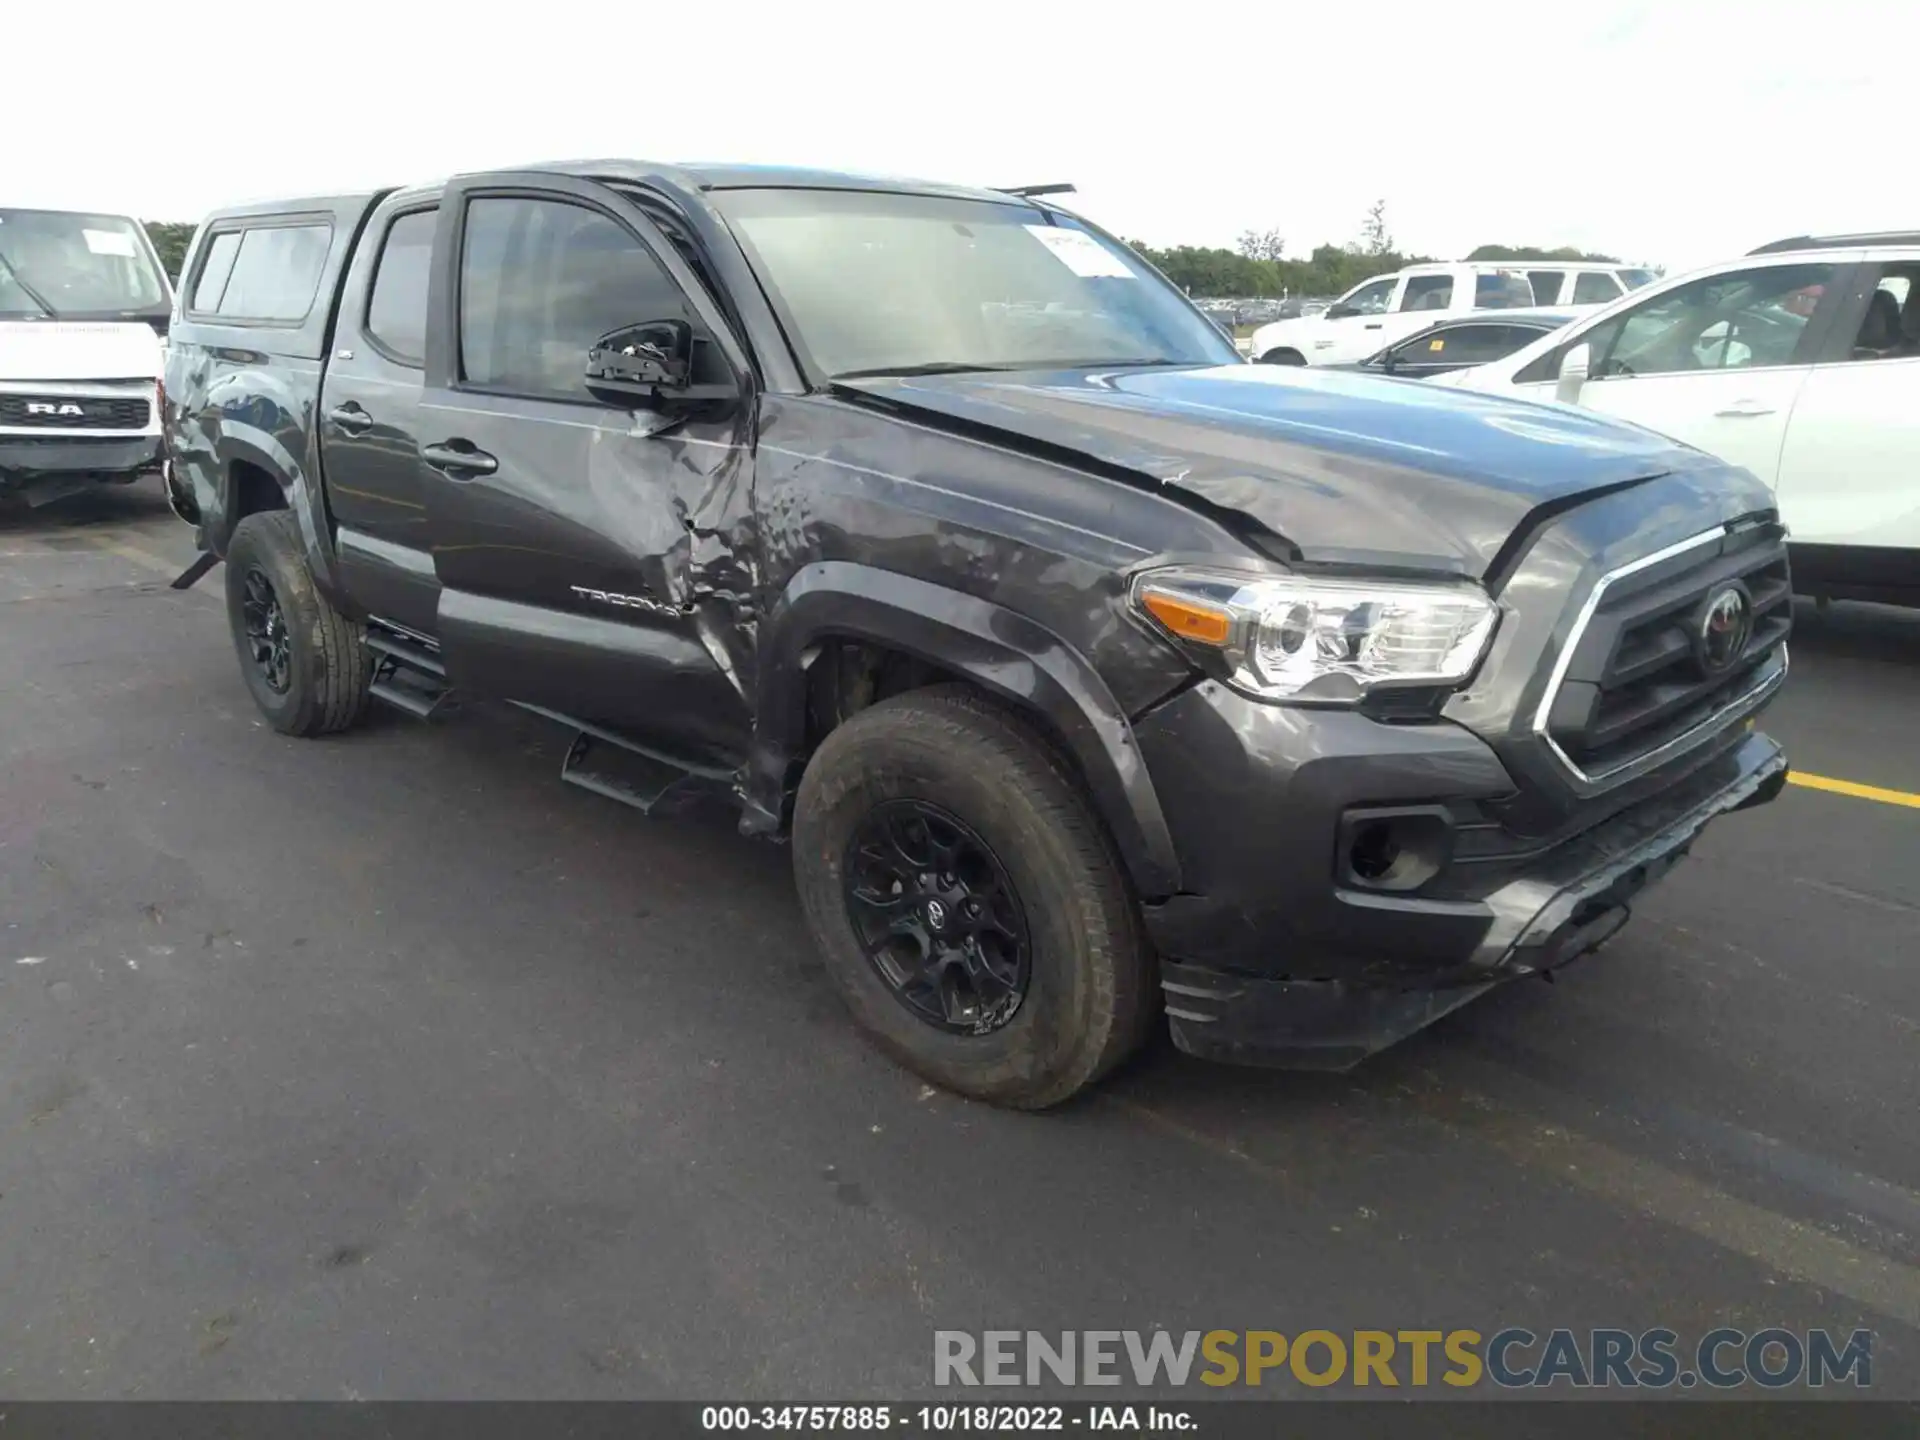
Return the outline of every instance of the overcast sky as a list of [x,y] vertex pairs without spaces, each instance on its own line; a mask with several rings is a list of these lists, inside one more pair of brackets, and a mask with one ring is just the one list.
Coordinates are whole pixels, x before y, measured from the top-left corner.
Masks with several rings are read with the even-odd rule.
[[234,200],[388,185],[525,160],[607,155],[802,163],[992,185],[1074,181],[1077,208],[1114,231],[1155,244],[1229,244],[1246,227],[1277,227],[1293,255],[1356,236],[1368,204],[1382,197],[1401,247],[1450,258],[1479,243],[1573,245],[1684,268],[1802,231],[1920,227],[1920,168],[1914,153],[1920,2],[1872,0],[1773,3],[1468,0],[1415,4],[938,0],[590,4],[235,0],[31,5],[15,0],[0,38],[0,201],[188,220]]

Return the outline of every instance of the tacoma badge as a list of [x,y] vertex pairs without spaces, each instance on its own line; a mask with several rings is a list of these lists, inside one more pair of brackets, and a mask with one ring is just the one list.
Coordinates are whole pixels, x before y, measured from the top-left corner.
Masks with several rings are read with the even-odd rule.
[[678,613],[673,607],[643,596],[637,596],[611,592],[595,588],[575,585],[568,587],[576,594],[584,598],[620,608],[644,610],[673,616]]

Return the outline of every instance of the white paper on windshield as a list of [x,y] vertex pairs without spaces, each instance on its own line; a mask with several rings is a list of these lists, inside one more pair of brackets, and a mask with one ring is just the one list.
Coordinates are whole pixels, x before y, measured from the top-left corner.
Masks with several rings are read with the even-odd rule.
[[1049,225],[1029,225],[1024,228],[1052,251],[1056,257],[1077,275],[1090,278],[1137,278],[1120,258],[1083,231]]
[[89,229],[83,229],[82,233],[88,249],[91,253],[98,255],[133,257],[136,253],[132,237],[124,233]]

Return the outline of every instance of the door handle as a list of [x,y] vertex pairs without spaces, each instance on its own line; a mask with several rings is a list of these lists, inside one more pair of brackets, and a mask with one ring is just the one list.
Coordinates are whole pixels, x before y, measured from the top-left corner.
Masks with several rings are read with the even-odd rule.
[[1363,328],[1370,330],[1377,330],[1382,328],[1382,322],[1375,321],[1364,324]]
[[374,425],[373,417],[355,402],[347,402],[327,412],[327,419],[341,430],[351,435],[362,434]]
[[476,448],[468,441],[456,439],[445,443],[426,446],[420,452],[425,463],[456,480],[494,473],[498,467],[497,458]]
[[1727,407],[1714,412],[1717,418],[1731,418],[1758,417],[1775,413],[1776,407],[1754,400],[1744,400],[1735,402]]

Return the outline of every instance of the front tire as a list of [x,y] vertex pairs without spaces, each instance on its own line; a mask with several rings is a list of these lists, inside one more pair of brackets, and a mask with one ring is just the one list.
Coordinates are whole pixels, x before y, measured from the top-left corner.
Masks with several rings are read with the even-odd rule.
[[1155,962],[1111,842],[1078,781],[1052,747],[1005,710],[963,686],[940,686],[893,697],[858,714],[830,734],[812,758],[799,789],[794,824],[795,871],[803,908],[830,977],[858,1024],[900,1063],[939,1085],[999,1105],[1033,1110],[1061,1103],[1099,1079],[1140,1045],[1157,1011]]
[[373,667],[362,627],[339,612],[315,589],[292,513],[278,510],[246,516],[235,530],[226,555],[226,592],[230,626],[246,683],[258,708],[276,731],[307,738],[346,729],[358,721],[366,708]]
[[1258,364],[1304,366],[1306,362],[1304,355],[1297,350],[1289,347],[1280,347],[1269,351],[1259,357]]

